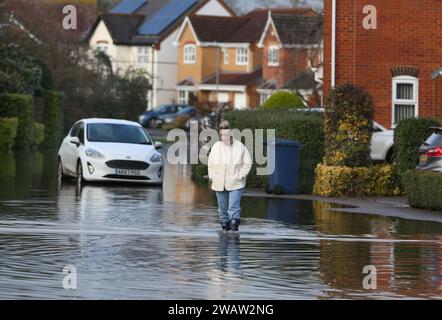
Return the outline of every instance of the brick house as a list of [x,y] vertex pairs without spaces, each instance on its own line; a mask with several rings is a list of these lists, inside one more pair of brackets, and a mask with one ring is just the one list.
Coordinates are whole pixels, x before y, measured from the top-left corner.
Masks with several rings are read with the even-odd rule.
[[177,87],[176,85],[178,101],[182,103],[188,103],[192,94],[200,103],[216,102],[229,104],[238,109],[257,106],[259,102],[259,97],[256,91],[257,85],[262,81],[262,50],[257,45],[264,28],[267,17],[267,11],[258,10],[241,17],[220,17],[191,15],[186,18],[176,39],[175,44],[178,48],[179,64]]
[[[191,15],[186,18],[176,39],[175,43],[178,47],[180,64],[178,73],[177,96],[180,103],[189,103],[190,97],[195,96],[199,102],[214,102],[227,103],[238,109],[258,107],[262,102],[263,97],[278,89],[293,87],[295,83],[309,84],[309,89],[314,86],[309,79],[314,81],[314,77],[304,73],[309,67],[305,53],[313,47],[310,43],[305,43],[306,39],[317,39],[304,29],[314,24],[294,19],[290,20],[294,16],[303,16],[310,22],[314,22],[316,27],[321,18],[313,9],[299,8],[272,9],[272,15],[268,9],[258,9],[240,17],[222,17],[200,16]],[[274,25],[273,20],[276,16],[279,29],[275,29],[282,35],[277,39],[272,39],[270,30]],[[273,52],[273,57],[277,58],[278,64],[269,61],[268,52],[272,43],[272,47],[282,48],[281,52]],[[263,88],[270,84],[273,88]],[[283,42],[276,42],[279,38]]]
[[393,127],[401,120],[411,117],[433,117],[442,120],[442,78],[432,78],[432,74],[442,66],[442,38],[438,32],[442,22],[442,1],[436,0],[411,1],[407,0],[376,0],[369,4],[361,0],[325,0],[324,5],[324,95],[328,94],[334,85],[345,83],[354,83],[367,89],[374,99],[375,120],[388,128]]
[[314,11],[309,9],[302,11],[295,9],[291,11],[273,10],[269,11],[267,23],[258,45],[263,51],[263,83],[259,86],[257,90],[260,94],[260,103],[265,102],[270,95],[279,90],[285,90],[296,91],[304,100],[308,105],[317,106],[321,104],[321,84],[315,77],[315,71],[322,67],[322,25],[323,21],[322,17]]

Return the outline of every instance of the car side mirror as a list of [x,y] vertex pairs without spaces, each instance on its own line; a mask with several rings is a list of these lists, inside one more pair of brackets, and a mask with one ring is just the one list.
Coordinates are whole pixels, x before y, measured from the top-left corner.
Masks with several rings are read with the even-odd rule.
[[81,144],[81,143],[78,137],[71,137],[69,141],[71,143],[77,146],[78,148]]
[[155,144],[154,143],[156,149],[162,149],[163,146],[161,142],[156,141]]

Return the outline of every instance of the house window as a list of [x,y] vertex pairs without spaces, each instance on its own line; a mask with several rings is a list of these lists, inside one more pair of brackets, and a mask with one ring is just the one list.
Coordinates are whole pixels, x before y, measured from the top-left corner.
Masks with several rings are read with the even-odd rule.
[[196,61],[196,46],[192,44],[188,44],[184,46],[184,63],[187,64],[194,64]]
[[401,76],[393,78],[393,94],[392,99],[393,103],[392,110],[393,126],[397,125],[400,121],[406,119],[416,117],[418,116],[418,79],[413,77],[407,76]]
[[147,47],[138,47],[137,52],[137,62],[140,63],[148,63],[149,61],[149,48]]
[[108,45],[106,44],[98,44],[96,48],[99,52],[102,52],[106,54],[108,53]]
[[279,47],[275,46],[273,46],[269,48],[268,57],[268,65],[271,66],[279,66]]
[[239,65],[247,65],[248,63],[248,55],[249,51],[248,48],[237,48],[236,53],[236,64]]
[[224,60],[224,64],[227,64],[225,65],[229,64],[229,53],[228,48],[223,48],[223,54]]
[[260,96],[260,102],[261,106],[263,104],[269,99],[270,95],[269,93],[261,93]]
[[189,91],[180,90],[178,93],[178,104],[182,105],[186,105],[189,104]]

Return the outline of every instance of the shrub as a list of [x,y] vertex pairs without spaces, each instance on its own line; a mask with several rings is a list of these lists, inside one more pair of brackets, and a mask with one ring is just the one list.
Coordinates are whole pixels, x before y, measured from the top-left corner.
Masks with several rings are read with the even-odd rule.
[[384,165],[364,167],[355,167],[355,168],[340,166],[328,166],[320,164],[316,169],[316,178],[314,188],[314,193],[321,196],[332,197],[359,196],[383,196],[398,195],[401,193],[397,181],[397,177],[394,168],[389,165]]
[[0,117],[14,117],[18,118],[18,126],[15,146],[20,148],[32,146],[34,139],[34,103],[32,95],[15,94],[5,93],[0,96]]
[[[276,133],[276,138],[281,138],[288,139],[300,142],[303,146],[300,156],[299,183],[300,192],[305,193],[311,193],[313,188],[315,168],[321,160],[323,156],[323,115],[319,113],[293,112],[288,112],[280,110],[240,110],[225,113],[224,118],[230,122],[231,127],[241,130],[250,129],[253,131],[256,129],[275,129]],[[256,167],[254,166],[248,180],[248,187],[265,187],[266,177],[256,177]]]
[[177,127],[181,129],[186,130],[187,128],[186,126],[187,122],[192,118],[188,115],[184,115],[180,116],[177,116],[176,120],[175,122]]
[[419,162],[419,148],[426,139],[431,135],[433,131],[430,127],[439,126],[438,120],[428,119],[419,119],[413,118],[411,119],[407,119],[399,122],[395,130],[395,160],[398,172],[403,173],[410,169],[415,169]]
[[16,118],[0,118],[0,148],[3,149],[8,149],[8,150],[12,149],[15,143],[18,125],[18,119]]
[[403,181],[407,195],[409,204],[411,207],[425,209],[442,212],[442,173],[413,170],[409,170],[403,174]]
[[33,144],[35,147],[39,147],[43,144],[45,137],[45,128],[44,124],[38,123],[34,123],[34,140]]
[[63,129],[63,115],[64,111],[63,102],[63,95],[57,91],[48,90],[43,92],[44,104],[44,117],[45,135],[44,140],[45,146],[49,148],[53,148],[58,147],[62,137]]
[[284,110],[292,108],[304,108],[304,102],[300,99],[298,95],[290,92],[282,91],[278,91],[269,97],[269,99],[261,105],[261,108],[266,109],[279,109]]
[[326,142],[325,147],[324,165],[337,166],[362,167],[371,164],[370,153],[372,130],[373,105],[371,96],[362,88],[349,84],[345,84],[336,87],[330,94],[327,100],[325,113],[324,130]]

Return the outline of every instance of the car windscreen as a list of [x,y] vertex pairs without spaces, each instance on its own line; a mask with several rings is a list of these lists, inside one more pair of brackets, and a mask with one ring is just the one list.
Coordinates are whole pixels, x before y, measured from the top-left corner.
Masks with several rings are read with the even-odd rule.
[[439,130],[433,134],[427,139],[425,143],[428,145],[433,146],[442,146],[442,130]]
[[144,128],[132,125],[119,124],[105,123],[98,123],[94,124],[87,124],[87,137],[88,141],[93,142],[116,143],[139,144],[152,145],[152,141],[144,129]]

